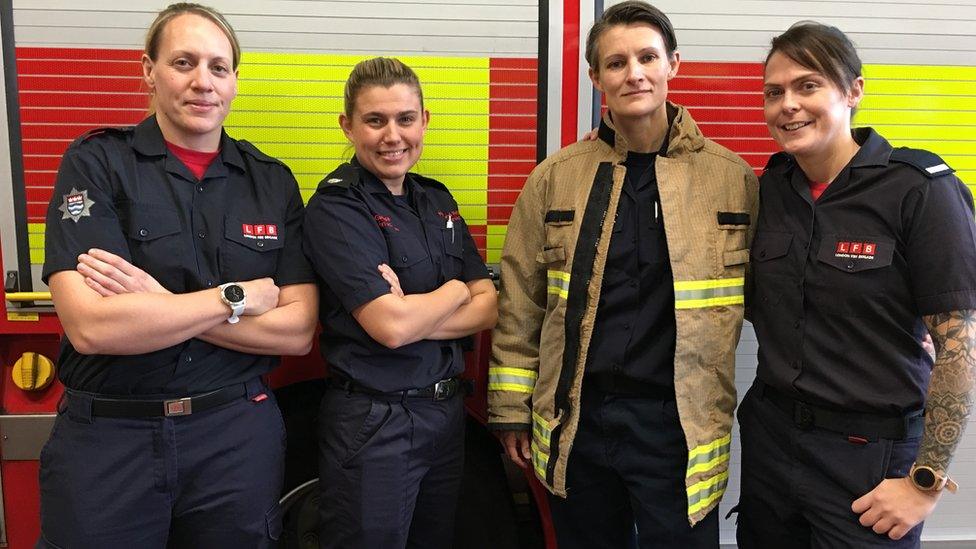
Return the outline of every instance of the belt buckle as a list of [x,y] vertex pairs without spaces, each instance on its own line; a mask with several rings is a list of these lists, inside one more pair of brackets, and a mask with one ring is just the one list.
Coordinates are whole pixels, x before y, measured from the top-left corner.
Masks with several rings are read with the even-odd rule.
[[186,397],[177,399],[163,401],[164,407],[164,415],[168,417],[191,415],[192,411],[192,403],[191,398]]
[[442,380],[434,383],[433,400],[437,401],[444,400],[450,397],[450,384],[452,380]]
[[794,404],[794,410],[793,419],[796,426],[803,430],[810,430],[814,425],[814,412],[809,406],[804,403],[796,401]]

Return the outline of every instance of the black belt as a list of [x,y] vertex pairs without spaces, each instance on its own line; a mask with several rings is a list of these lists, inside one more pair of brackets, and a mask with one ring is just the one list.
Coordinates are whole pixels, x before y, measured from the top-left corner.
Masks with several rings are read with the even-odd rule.
[[[127,399],[101,396],[91,396],[91,416],[123,418],[184,416],[205,411],[245,396],[247,392],[246,383],[240,383],[202,394],[188,397],[159,400]],[[66,389],[65,398],[84,398],[89,395],[76,391]]]
[[465,381],[457,377],[442,380],[426,387],[390,392],[382,392],[363,385],[347,377],[334,373],[328,380],[330,386],[350,392],[357,393],[394,400],[400,400],[404,398],[424,398],[438,401],[450,399],[465,389]]
[[585,375],[583,383],[584,388],[593,388],[605,393],[624,396],[654,398],[660,400],[675,400],[675,391],[673,387],[666,387],[626,376],[618,375],[608,372],[598,372]]
[[798,400],[756,379],[755,383],[760,398],[767,400],[791,417],[793,424],[802,429],[811,429],[815,427],[848,435],[861,437],[872,440],[880,438],[899,440],[920,437],[924,428],[924,415],[922,411],[914,412],[904,416],[891,416],[852,412],[844,412],[827,409]]

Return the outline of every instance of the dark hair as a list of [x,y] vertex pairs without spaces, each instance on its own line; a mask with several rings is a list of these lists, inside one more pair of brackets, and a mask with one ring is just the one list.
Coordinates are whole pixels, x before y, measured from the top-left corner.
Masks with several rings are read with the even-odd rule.
[[589,31],[586,42],[585,57],[591,69],[599,71],[599,63],[597,45],[598,39],[610,28],[614,26],[641,23],[649,24],[658,29],[663,37],[668,57],[672,59],[677,47],[677,42],[673,26],[668,17],[657,8],[645,2],[637,0],[627,0],[606,10]]
[[156,61],[163,32],[168,23],[176,17],[185,14],[193,14],[204,18],[215,24],[227,37],[232,48],[233,62],[232,68],[236,70],[239,64],[241,56],[241,48],[236,34],[231,26],[220,12],[213,8],[195,3],[189,3],[183,2],[170,5],[158,13],[155,19],[148,29],[145,44],[145,53],[151,60]]
[[397,84],[404,84],[412,88],[419,97],[421,108],[423,108],[423,96],[418,76],[411,68],[398,59],[394,58],[377,57],[359,62],[353,69],[346,82],[344,92],[344,108],[346,117],[352,117],[355,107],[355,102],[360,92],[365,88],[376,86],[389,88]]
[[822,74],[844,92],[849,92],[855,80],[862,75],[862,63],[851,40],[838,28],[813,21],[801,21],[791,26],[786,32],[772,39],[770,50],[763,65],[768,63],[773,54],[779,52],[804,67]]

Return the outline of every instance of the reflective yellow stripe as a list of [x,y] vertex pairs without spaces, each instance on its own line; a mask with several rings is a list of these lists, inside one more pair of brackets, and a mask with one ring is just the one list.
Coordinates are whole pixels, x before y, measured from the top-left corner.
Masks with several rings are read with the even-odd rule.
[[729,471],[724,472],[702,481],[694,484],[687,488],[688,500],[688,516],[706,508],[720,498],[724,492],[728,483]]
[[568,299],[568,294],[570,279],[570,274],[566,272],[554,270],[547,270],[548,286],[548,293],[556,295],[564,299]]
[[687,309],[744,304],[744,278],[737,278],[700,280],[690,281],[674,281],[675,309]]
[[541,450],[534,440],[531,443],[533,467],[535,471],[541,478],[546,479],[546,472],[549,458],[549,454]]
[[548,423],[544,418],[534,411],[532,412],[533,424],[533,432],[534,440],[538,442],[540,447],[544,447],[546,451],[548,451],[551,437],[551,431],[548,427]]
[[508,367],[497,367],[495,368],[489,368],[488,377],[488,390],[507,391],[519,392],[531,394],[534,389],[535,383],[538,377],[537,371],[533,370]]

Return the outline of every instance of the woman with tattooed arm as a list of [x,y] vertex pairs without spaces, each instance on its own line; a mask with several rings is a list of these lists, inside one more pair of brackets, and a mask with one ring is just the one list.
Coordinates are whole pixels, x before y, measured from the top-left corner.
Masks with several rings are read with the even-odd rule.
[[[802,21],[774,39],[764,67],[764,113],[770,133],[784,151],[771,157],[760,183],[760,215],[752,249],[751,316],[760,345],[757,378],[738,411],[742,440],[742,483],[737,536],[739,547],[919,547],[922,521],[932,512],[943,491],[957,488],[946,472],[972,407],[976,351],[976,233],[972,195],[943,160],[928,151],[893,147],[871,128],[851,129],[851,118],[865,91],[861,62],[850,40],[837,28]],[[928,330],[937,350],[934,361],[919,343]]]

